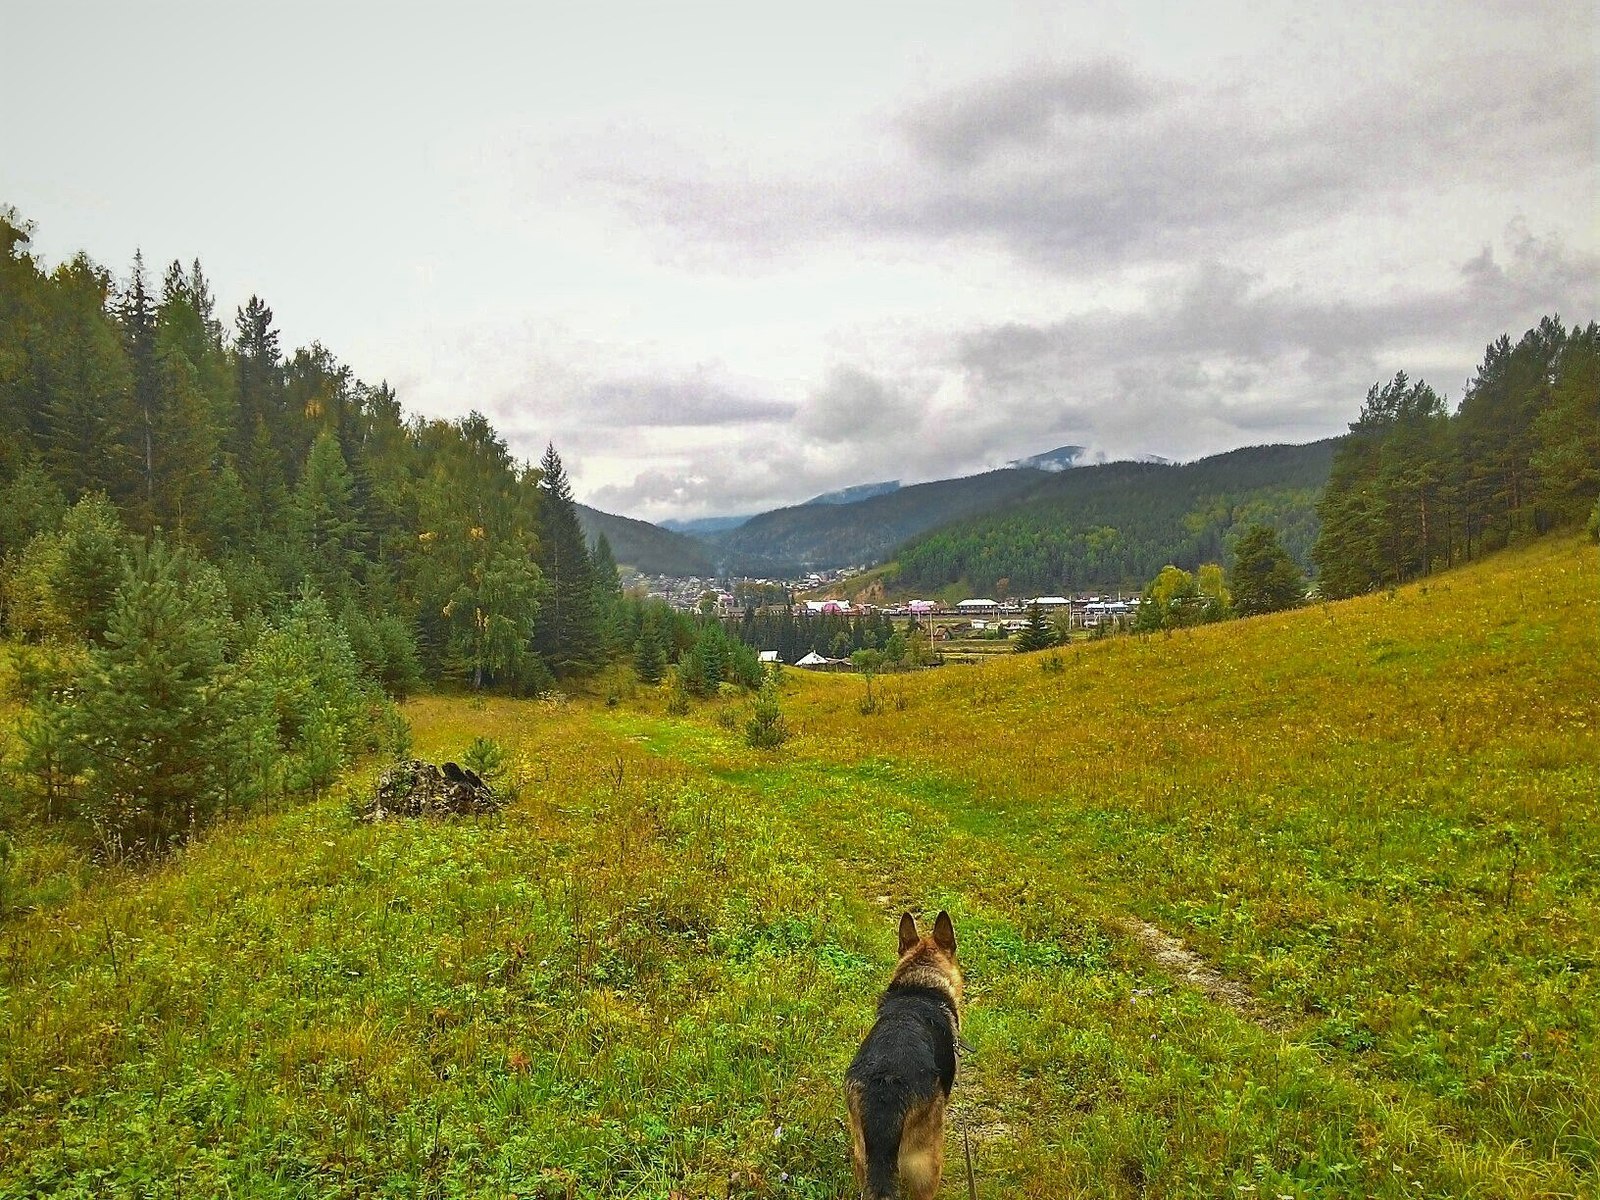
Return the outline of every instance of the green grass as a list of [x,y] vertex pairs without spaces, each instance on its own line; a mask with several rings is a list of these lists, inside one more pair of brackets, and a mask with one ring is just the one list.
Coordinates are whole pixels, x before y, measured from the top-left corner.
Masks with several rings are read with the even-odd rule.
[[[850,1186],[839,1081],[889,968],[897,913],[951,908],[970,980],[955,1122],[972,1138],[980,1196],[1590,1196],[1600,1188],[1600,996],[1595,929],[1600,928],[1600,564],[1591,545],[1551,540],[1390,595],[1161,637],[1076,644],[1048,671],[1049,651],[888,680],[883,711],[861,715],[857,677],[788,677],[785,713],[797,735],[775,753],[753,752],[706,707],[679,721],[644,691],[619,706],[425,698],[408,705],[419,755],[458,756],[480,734],[506,744],[519,797],[498,819],[358,826],[342,799],[223,825],[157,868],[103,871],[31,840],[32,900],[0,924],[0,1195],[846,1196]],[[1197,987],[1149,955],[1130,917],[1176,934],[1238,990]],[[945,1195],[965,1194],[953,1139]]]

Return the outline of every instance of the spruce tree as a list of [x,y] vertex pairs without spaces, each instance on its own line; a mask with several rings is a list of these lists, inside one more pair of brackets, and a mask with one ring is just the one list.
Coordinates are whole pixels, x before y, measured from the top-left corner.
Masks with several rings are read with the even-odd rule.
[[663,676],[666,664],[661,631],[654,620],[645,618],[636,646],[634,663],[636,673],[642,682],[653,685],[659,683]]
[[594,586],[594,600],[603,653],[610,654],[619,644],[623,644],[620,623],[622,592],[619,571],[607,536],[602,531],[597,537],[591,552],[591,563]]
[[1054,632],[1045,616],[1042,607],[1035,601],[1027,607],[1027,625],[1015,646],[1015,652],[1022,653],[1045,649],[1055,644]]
[[297,544],[295,548],[306,574],[330,601],[341,604],[355,592],[364,562],[361,550],[363,535],[353,502],[354,482],[333,433],[325,432],[317,437],[295,493],[292,512],[292,530]]
[[557,677],[580,674],[595,665],[599,658],[600,624],[596,606],[594,575],[571,489],[555,447],[550,443],[540,463],[538,563],[548,588],[535,627],[534,646]]
[[117,314],[121,323],[125,348],[132,373],[132,404],[134,447],[139,465],[140,491],[137,506],[144,518],[142,524],[148,525],[155,520],[156,443],[161,394],[156,342],[156,308],[147,283],[142,251],[136,251],[130,280],[120,299]]
[[111,282],[105,272],[81,255],[52,274],[45,296],[48,308],[42,315],[44,328],[29,348],[32,369],[42,388],[39,407],[44,460],[58,483],[72,500],[95,490],[106,491],[114,500],[123,501],[138,492],[138,469],[131,441],[136,422],[132,414],[132,375],[119,332],[106,311]]

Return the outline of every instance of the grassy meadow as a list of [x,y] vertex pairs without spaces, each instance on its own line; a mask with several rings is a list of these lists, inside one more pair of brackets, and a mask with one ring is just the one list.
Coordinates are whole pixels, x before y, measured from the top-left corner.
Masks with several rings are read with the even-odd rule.
[[880,709],[863,713],[860,677],[785,675],[783,706],[794,737],[774,753],[745,746],[740,698],[668,717],[663,696],[641,688],[617,702],[426,697],[406,705],[420,757],[458,757],[478,735],[504,743],[515,801],[494,819],[358,825],[349,812],[379,763],[319,803],[228,822],[151,868],[95,867],[44,834],[18,838],[0,914],[0,1195],[843,1197],[851,1193],[840,1081],[891,965],[898,912],[953,912],[968,978],[968,1002],[943,1195],[965,1195],[961,1135],[971,1140],[979,1196],[1582,1197],[1600,1194],[1600,562],[1595,546],[1560,537],[1383,595],[1151,638],[1119,638],[873,682]]

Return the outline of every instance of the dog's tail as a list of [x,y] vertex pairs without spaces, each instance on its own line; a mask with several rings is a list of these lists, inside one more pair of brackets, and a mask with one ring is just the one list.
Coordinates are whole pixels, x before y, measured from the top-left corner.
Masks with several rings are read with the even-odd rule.
[[864,1173],[864,1200],[893,1200],[897,1189],[899,1154],[905,1118],[904,1106],[900,1096],[873,1095],[873,1089],[859,1089],[851,1097],[851,1107],[858,1138],[858,1153]]

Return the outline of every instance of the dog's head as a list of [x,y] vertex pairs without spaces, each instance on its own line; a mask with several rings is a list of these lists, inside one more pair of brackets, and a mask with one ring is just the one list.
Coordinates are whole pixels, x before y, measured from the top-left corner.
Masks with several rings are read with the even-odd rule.
[[926,936],[920,934],[915,920],[910,913],[903,914],[899,927],[899,958],[892,981],[902,986],[924,986],[947,992],[959,1007],[964,981],[956,956],[957,943],[949,912],[941,911],[936,918],[931,933]]

